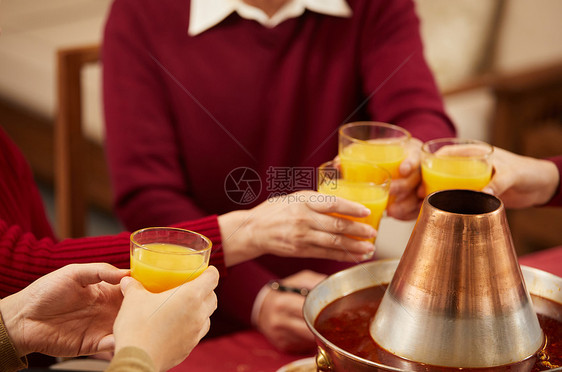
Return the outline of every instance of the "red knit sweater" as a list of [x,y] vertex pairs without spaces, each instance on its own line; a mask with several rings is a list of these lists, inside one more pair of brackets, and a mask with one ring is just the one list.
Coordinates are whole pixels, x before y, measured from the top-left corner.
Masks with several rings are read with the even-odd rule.
[[[337,127],[343,123],[363,119],[400,124],[421,140],[455,136],[454,128],[444,112],[439,94],[424,59],[417,18],[412,0],[349,0],[353,13],[351,18],[332,17],[307,11],[300,17],[288,20],[271,29],[233,14],[216,26],[194,37],[187,36],[190,1],[170,0],[115,0],[106,27],[103,48],[104,100],[108,159],[116,198],[116,211],[127,228],[174,223],[186,219],[251,207],[266,199],[271,192],[292,192],[296,184],[273,184],[267,175],[280,170],[315,167],[337,154]],[[266,256],[229,269],[229,278],[221,283],[219,290],[219,310],[248,323],[255,294],[271,278],[284,277],[305,268],[331,274],[347,265],[323,260],[302,260]],[[254,202],[242,205],[231,200],[225,190],[234,187],[227,178],[230,172],[240,167],[252,168],[261,180],[261,192]],[[305,182],[304,188],[313,188],[313,184]]]
[[[0,298],[20,290],[39,277],[63,266],[72,263],[106,262],[121,268],[129,268],[129,232],[124,232],[113,236],[91,237],[76,239],[68,239],[58,242],[53,233],[44,209],[43,203],[28,164],[19,150],[0,127]],[[220,233],[216,215],[191,222],[178,224],[175,226],[197,231],[209,237],[214,243],[211,263],[217,267],[221,273],[225,273]]]

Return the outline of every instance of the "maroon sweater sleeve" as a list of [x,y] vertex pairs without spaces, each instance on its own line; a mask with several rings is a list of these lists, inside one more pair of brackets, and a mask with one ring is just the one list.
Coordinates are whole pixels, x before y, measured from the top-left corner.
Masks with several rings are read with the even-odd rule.
[[129,268],[129,233],[124,233],[109,237],[94,237],[79,239],[68,239],[57,243],[49,237],[38,239],[32,232],[24,232],[18,225],[8,225],[5,220],[0,220],[0,265],[2,269],[0,275],[0,296],[5,296],[17,292],[35,280],[44,275],[68,264],[74,263],[107,262],[121,268]]
[[560,177],[559,183],[556,191],[552,198],[545,206],[557,206],[562,207],[562,156],[559,156],[548,159],[549,160],[551,160],[557,166]]
[[[117,235],[68,239],[58,242],[49,237],[39,239],[29,232],[23,232],[19,226],[13,225],[9,226],[5,221],[0,219],[0,283],[0,297],[6,296],[22,289],[41,276],[68,264],[75,263],[106,262],[121,268],[129,268],[129,232],[124,232]],[[179,224],[174,226],[196,231],[209,237],[213,243],[213,250],[210,264],[216,266],[222,277],[226,274],[220,237],[216,215],[198,220]]]
[[444,111],[441,97],[431,72],[424,58],[422,42],[419,31],[419,20],[415,13],[413,1],[408,0],[366,2],[367,7],[379,7],[379,10],[371,9],[364,10],[368,16],[361,37],[361,67],[364,78],[364,93],[368,100],[369,115],[376,120],[400,125],[411,132],[412,136],[424,141],[444,137],[454,137],[456,133],[454,126]]

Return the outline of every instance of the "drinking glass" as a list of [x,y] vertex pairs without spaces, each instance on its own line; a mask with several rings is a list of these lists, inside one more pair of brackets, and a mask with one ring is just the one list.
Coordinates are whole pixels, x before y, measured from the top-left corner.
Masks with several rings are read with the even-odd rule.
[[493,146],[481,141],[468,139],[448,138],[443,138],[425,142],[422,147],[421,160],[422,176],[427,195],[436,191],[450,189],[467,189],[480,191],[489,183],[492,173],[492,162]]
[[212,244],[208,238],[201,234],[191,231],[177,228],[163,227],[154,227],[139,230],[131,234],[130,241],[131,276],[140,281],[146,289],[152,292],[161,292],[176,287],[197,277],[208,267]]
[[[368,224],[378,229],[382,215],[387,205],[388,201],[391,178],[389,172],[383,168],[369,162],[357,161],[356,167],[352,169],[352,176],[348,178],[347,170],[338,163],[334,161],[330,161],[321,165],[318,169],[318,192],[339,197],[360,203],[369,209],[371,212],[369,216],[361,218],[353,217],[345,215],[334,214],[336,216]],[[374,243],[374,239],[367,239]],[[366,173],[369,177],[365,178]]]
[[342,167],[351,173],[356,174],[365,170],[363,169],[356,169],[358,165],[357,161],[365,161],[373,163],[386,169],[390,174],[392,179],[400,178],[399,167],[402,161],[406,158],[407,150],[407,146],[411,138],[411,134],[406,130],[398,126],[390,124],[378,122],[355,122],[343,125],[339,130],[339,156]]

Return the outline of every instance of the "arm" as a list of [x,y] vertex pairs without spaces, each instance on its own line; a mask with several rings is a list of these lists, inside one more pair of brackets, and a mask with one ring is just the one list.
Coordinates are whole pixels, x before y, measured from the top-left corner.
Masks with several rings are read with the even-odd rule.
[[[129,239],[130,233],[126,232],[110,236],[90,237],[75,239],[67,239],[60,242],[56,242],[50,238],[37,239],[32,233],[23,233],[21,227],[14,225],[8,225],[5,221],[0,219],[0,273],[0,297],[17,292],[39,277],[68,264],[75,263],[106,262],[121,268],[128,268],[130,263],[129,252],[130,241]],[[175,225],[177,227],[197,231],[209,237],[213,243],[213,252],[211,256],[211,264],[218,266],[222,274],[227,273],[224,264],[220,232],[216,215],[205,218]]]

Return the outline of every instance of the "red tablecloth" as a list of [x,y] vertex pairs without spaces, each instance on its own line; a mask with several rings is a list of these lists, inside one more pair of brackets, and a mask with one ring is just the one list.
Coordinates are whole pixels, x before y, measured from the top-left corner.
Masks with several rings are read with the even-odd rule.
[[524,256],[519,259],[520,264],[532,267],[546,271],[556,275],[562,277],[562,246],[537,252]]
[[302,355],[295,355],[285,354],[278,351],[270,344],[262,334],[254,330],[250,330],[230,335],[201,342],[184,362],[170,371],[180,372],[272,372],[289,363],[295,360],[306,357]]
[[[285,354],[278,351],[257,331],[251,330],[219,338],[213,339],[200,343],[186,360],[172,371],[180,372],[273,372],[288,363],[307,356]],[[520,257],[520,264],[537,268],[562,277],[562,246]]]

